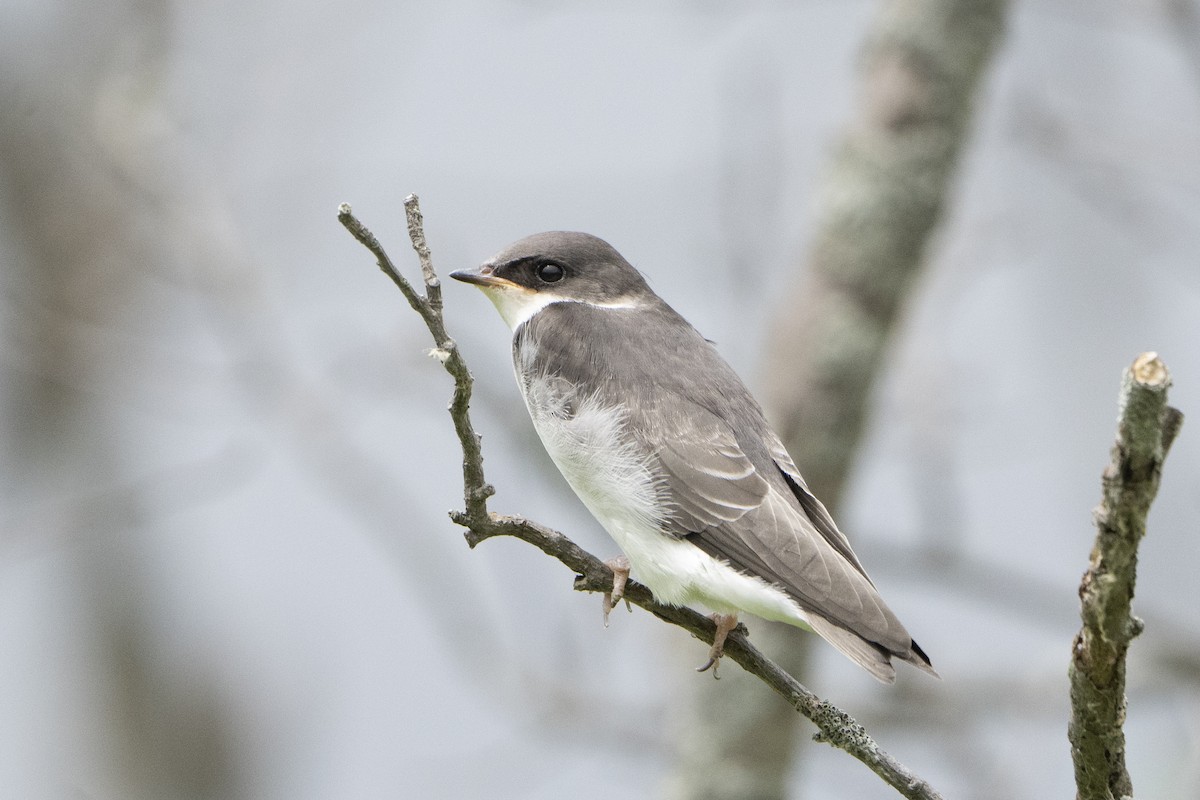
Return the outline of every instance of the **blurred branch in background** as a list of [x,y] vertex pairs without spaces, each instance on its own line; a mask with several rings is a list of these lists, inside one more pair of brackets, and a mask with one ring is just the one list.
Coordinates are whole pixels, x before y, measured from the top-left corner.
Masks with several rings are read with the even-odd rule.
[[[898,576],[917,574],[937,574],[939,585],[1004,613],[1008,616],[1021,619],[1050,633],[1060,631],[1078,618],[1078,611],[1070,611],[1061,586],[1023,570],[977,557],[961,550],[948,552],[932,548],[899,544],[883,536],[861,537],[881,565],[875,570],[879,575]],[[1150,684],[1173,680],[1200,681],[1200,639],[1192,629],[1166,614],[1150,611],[1144,619],[1159,635],[1159,643],[1147,643],[1140,653],[1148,661],[1148,674],[1141,679]],[[963,694],[964,676],[955,682],[957,689],[941,684],[939,694],[952,693],[955,703],[974,703]]]
[[[780,305],[764,358],[765,407],[815,494],[835,513],[865,425],[872,385],[882,366],[897,318],[909,293],[931,235],[941,217],[960,153],[968,136],[977,89],[1004,32],[1006,0],[887,0],[881,7],[863,51],[862,87],[856,114],[836,152],[818,204],[817,229],[805,269],[792,294]],[[741,675],[731,674],[717,692],[712,686],[695,686],[686,720],[678,726],[679,760],[668,795],[681,800],[785,797],[792,772],[795,720],[787,707],[760,692]],[[792,674],[804,673],[810,639],[778,625],[759,625],[756,640]]]
[[1166,367],[1155,353],[1143,353],[1125,373],[1119,403],[1120,413],[1111,462],[1102,475],[1102,502],[1094,513],[1097,535],[1090,562],[1079,589],[1083,625],[1072,646],[1070,673],[1072,715],[1068,729],[1079,800],[1108,800],[1133,796],[1132,782],[1125,763],[1126,657],[1130,641],[1140,634],[1145,624],[1131,613],[1139,544],[1146,532],[1146,517],[1158,490],[1163,464],[1182,423],[1182,413],[1166,404],[1171,381]]
[[[61,694],[54,705],[71,706],[68,732],[56,748],[65,758],[53,778],[61,795],[99,793],[132,798],[213,798],[234,795],[236,758],[227,704],[203,665],[170,663],[154,603],[155,577],[148,548],[164,482],[186,493],[178,478],[205,485],[215,464],[202,461],[147,475],[130,451],[126,415],[152,379],[137,366],[156,346],[139,334],[156,312],[157,266],[167,257],[157,218],[158,203],[168,191],[169,173],[155,170],[166,136],[163,83],[172,21],[168,2],[74,7],[48,41],[38,41],[37,62],[6,61],[0,101],[8,110],[0,119],[0,179],[16,256],[4,269],[4,439],[13,446],[5,483],[4,554],[58,551],[62,583],[40,587],[39,603],[64,608],[78,636],[65,662],[39,665]],[[64,725],[61,715],[48,708],[29,734],[33,739]],[[214,461],[229,467],[228,451]]]
[[[534,546],[576,572],[576,590],[603,593],[613,590],[613,574],[609,566],[562,534],[524,518],[488,512],[486,502],[496,491],[485,479],[480,441],[468,414],[473,380],[454,340],[447,335],[442,316],[441,284],[431,264],[422,226],[422,217],[415,194],[405,200],[410,239],[420,258],[426,293],[421,296],[396,268],[375,236],[354,216],[349,205],[341,204],[338,213],[339,222],[376,257],[379,268],[395,283],[428,327],[436,347],[430,352],[454,378],[454,391],[449,410],[463,450],[464,510],[451,512],[452,521],[469,529],[465,537],[471,548],[495,536],[511,536]],[[726,642],[725,655],[781,695],[792,709],[800,712],[819,728],[814,740],[826,742],[852,755],[906,798],[934,800],[941,795],[879,747],[862,726],[842,710],[821,699],[751,645],[739,625]],[[623,599],[711,644],[716,630],[712,620],[689,608],[658,604],[646,587],[629,580]]]
[[1200,93],[1200,4],[1195,0],[1163,0],[1164,9],[1170,28],[1174,33],[1192,72],[1196,83],[1195,89]]
[[864,53],[863,89],[857,117],[837,150],[818,205],[818,228],[805,270],[790,303],[781,308],[766,354],[766,394],[786,442],[797,449],[809,486],[828,503],[836,507],[865,422],[870,387],[886,354],[889,336],[919,267],[931,233],[941,217],[959,155],[967,138],[976,89],[1002,33],[1006,3],[1000,0],[895,0],[885,3]]

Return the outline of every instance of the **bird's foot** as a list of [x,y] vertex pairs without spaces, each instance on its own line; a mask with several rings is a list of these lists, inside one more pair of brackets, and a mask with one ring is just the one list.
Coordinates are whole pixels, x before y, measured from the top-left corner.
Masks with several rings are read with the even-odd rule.
[[[624,556],[618,556],[604,562],[613,572],[614,576],[612,591],[604,593],[603,600],[603,614],[604,626],[608,627],[610,613],[624,597],[624,592],[630,573],[631,566],[629,560]],[[632,613],[632,605],[626,600],[627,609]]]
[[696,672],[704,672],[711,668],[713,672],[714,679],[719,679],[719,663],[724,653],[724,645],[727,635],[736,628],[738,621],[737,614],[730,614],[714,613],[709,616],[716,625],[714,640],[709,652],[709,658],[704,664],[697,668]]

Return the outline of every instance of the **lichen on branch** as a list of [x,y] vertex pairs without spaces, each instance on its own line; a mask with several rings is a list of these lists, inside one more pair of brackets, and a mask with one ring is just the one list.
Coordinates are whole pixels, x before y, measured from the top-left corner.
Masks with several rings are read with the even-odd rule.
[[1145,535],[1147,514],[1158,490],[1164,460],[1182,424],[1183,414],[1167,405],[1167,391],[1171,383],[1168,369],[1155,352],[1141,354],[1124,374],[1119,401],[1118,428],[1109,463],[1102,475],[1102,501],[1093,514],[1098,534],[1080,588],[1082,626],[1073,643],[1069,674],[1072,711],[1068,729],[1079,800],[1115,800],[1133,795],[1132,782],[1125,762],[1126,658],[1130,643],[1142,630],[1143,624],[1131,611],[1135,587],[1138,546]]

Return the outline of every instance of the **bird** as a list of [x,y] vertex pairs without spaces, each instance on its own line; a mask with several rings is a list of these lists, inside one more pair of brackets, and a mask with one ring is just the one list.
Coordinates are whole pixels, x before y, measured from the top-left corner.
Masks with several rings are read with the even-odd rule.
[[813,631],[884,684],[895,682],[894,658],[937,676],[928,657],[883,599],[825,506],[815,497],[750,391],[709,340],[655,293],[640,272],[603,239],[581,232],[551,231],[522,238],[476,268],[451,272],[451,277],[482,289],[512,332],[512,356],[517,382],[539,439],[573,491],[624,553],[611,561],[615,585],[605,599],[605,618],[621,597],[630,572],[649,589],[657,602],[678,606],[699,605],[711,610],[717,633],[702,671],[718,664],[741,612]]

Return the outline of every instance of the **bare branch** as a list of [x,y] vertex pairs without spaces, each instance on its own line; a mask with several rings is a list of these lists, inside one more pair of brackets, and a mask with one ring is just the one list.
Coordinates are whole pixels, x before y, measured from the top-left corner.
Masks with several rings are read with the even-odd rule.
[[431,253],[427,243],[423,228],[423,216],[420,209],[418,196],[411,194],[405,198],[406,220],[411,243],[418,256],[426,289],[426,293],[429,305],[440,316],[442,307],[441,284],[433,268]]
[[1126,711],[1126,657],[1129,644],[1143,629],[1142,621],[1130,613],[1136,576],[1137,548],[1146,531],[1146,516],[1158,489],[1164,459],[1180,428],[1183,414],[1165,404],[1171,376],[1156,353],[1144,353],[1125,372],[1120,396],[1118,428],[1111,461],[1102,476],[1102,501],[1094,512],[1097,535],[1090,563],[1080,585],[1082,628],[1074,639],[1070,669],[1072,715],[1068,729],[1079,800],[1108,800],[1132,796],[1132,784],[1125,762],[1124,722]]
[[[601,593],[612,589],[613,574],[607,565],[561,533],[521,517],[496,514],[487,510],[486,501],[495,491],[485,480],[479,439],[468,417],[472,378],[453,340],[446,333],[441,311],[439,284],[425,240],[416,196],[406,199],[410,237],[421,261],[428,297],[420,296],[394,266],[373,234],[353,215],[347,203],[339,207],[338,220],[375,255],[381,269],[397,284],[411,305],[425,321],[439,348],[435,354],[456,381],[450,412],[463,449],[465,511],[451,511],[450,519],[468,529],[465,538],[471,547],[494,536],[511,536],[531,544],[576,572],[575,590]],[[750,644],[741,625],[726,639],[725,655],[772,688],[819,728],[813,739],[833,745],[859,760],[905,797],[914,800],[941,800],[938,792],[879,747],[862,726],[842,710],[821,699]],[[624,598],[666,622],[682,628],[711,644],[716,629],[712,621],[692,609],[658,604],[647,587],[630,580]]]
[[422,227],[422,219],[417,195],[409,195],[405,201],[410,236],[421,260],[428,296],[421,296],[396,268],[375,236],[352,213],[350,206],[344,203],[339,206],[338,219],[354,237],[376,256],[379,267],[400,289],[412,308],[421,316],[434,339],[435,347],[431,354],[439,360],[454,379],[455,388],[450,408],[452,418],[463,450],[464,500],[467,514],[472,521],[487,518],[486,500],[496,492],[485,480],[480,439],[469,417],[469,407],[473,384],[469,370],[454,341],[446,332],[442,312],[440,283],[433,269]]

